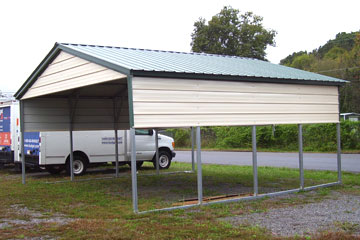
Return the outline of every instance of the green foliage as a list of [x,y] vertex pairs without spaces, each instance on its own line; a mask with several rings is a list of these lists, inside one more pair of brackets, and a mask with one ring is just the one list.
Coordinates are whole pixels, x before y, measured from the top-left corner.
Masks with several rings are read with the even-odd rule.
[[251,12],[247,12],[243,14],[238,10],[229,6],[224,8],[207,23],[205,19],[201,18],[194,23],[194,29],[191,35],[192,39],[191,45],[194,52],[201,52],[214,54],[238,56],[255,58],[264,60],[266,55],[265,50],[268,45],[274,46],[275,44],[274,38],[277,31],[265,29],[262,24],[263,18],[254,14]]
[[[206,127],[201,129],[202,141],[202,148],[228,149],[250,149],[252,145],[251,127]],[[287,151],[298,151],[298,129],[297,125],[278,125],[276,126],[257,126],[257,147],[265,149],[275,149]],[[336,128],[336,124],[307,124],[303,126],[304,151],[317,151],[324,152],[337,150]],[[360,122],[342,121],[341,126],[342,148],[345,150],[360,150]],[[191,147],[190,136],[190,131],[182,129],[173,129],[176,145],[178,147]]]
[[300,51],[298,52],[294,52],[293,54],[289,55],[285,58],[280,61],[280,64],[283,65],[290,66],[295,58],[298,56],[305,55],[303,54],[308,54],[307,51]]
[[310,69],[311,71],[311,67],[315,61],[315,59],[313,55],[304,54],[296,57],[294,59],[290,66],[296,68],[309,71]]
[[328,53],[332,48],[337,47],[342,48],[348,51],[350,51],[354,46],[355,42],[355,38],[358,33],[359,32],[353,32],[349,33],[341,32],[336,35],[335,39],[329,40],[325,45],[320,47],[316,50],[313,52],[321,58],[323,58],[327,52]]
[[184,129],[178,128],[180,129],[171,129],[167,131],[170,132],[174,139],[176,139],[175,144],[176,142],[176,146],[190,146],[191,144],[190,133],[189,129]]
[[343,55],[346,51],[345,49],[335,46],[336,47],[334,47],[327,52],[324,56],[325,59],[337,59]]

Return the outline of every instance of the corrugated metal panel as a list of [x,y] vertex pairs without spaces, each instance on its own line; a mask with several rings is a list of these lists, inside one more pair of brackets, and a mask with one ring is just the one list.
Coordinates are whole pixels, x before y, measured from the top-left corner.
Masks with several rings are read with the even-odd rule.
[[57,57],[37,79],[21,99],[26,99],[40,96],[63,91],[82,87],[114,80],[122,78],[126,78],[126,75],[120,73],[91,62],[87,61],[64,52],[61,52]]
[[338,88],[334,86],[326,86],[262,83],[238,82],[220,82],[201,80],[179,80],[133,77],[134,124],[136,128],[157,127],[207,126],[245,125],[262,124],[280,124],[303,123],[339,122],[338,103]]
[[150,50],[127,48],[97,46],[93,45],[65,44],[60,44],[61,47],[85,54],[94,58],[100,60],[120,66],[126,69],[134,71],[136,76],[136,71],[159,72],[206,74],[224,76],[239,76],[244,77],[263,78],[291,80],[305,80],[335,82],[346,82],[342,80],[326,76],[296,69],[274,64],[264,61],[253,59],[239,57],[208,54],[174,52]]
[[196,114],[191,115],[156,115],[156,117],[147,115],[135,115],[135,128],[149,128],[150,126],[155,127],[177,127],[200,126],[236,126],[259,125],[284,124],[329,123],[335,123],[339,121],[339,117],[334,114],[242,114],[233,115],[235,114],[226,115],[222,114],[219,115],[213,114],[202,115]]

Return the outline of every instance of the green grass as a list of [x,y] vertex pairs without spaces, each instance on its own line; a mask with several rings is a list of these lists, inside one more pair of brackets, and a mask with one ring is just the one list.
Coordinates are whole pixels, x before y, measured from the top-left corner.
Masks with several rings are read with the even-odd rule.
[[[74,222],[59,225],[48,223],[35,225],[30,228],[16,225],[0,229],[0,239],[15,238],[27,238],[43,236],[56,237],[63,239],[278,239],[266,230],[255,226],[240,226],[236,227],[218,220],[217,218],[255,212],[263,212],[273,208],[296,205],[320,200],[331,195],[331,191],[337,191],[354,194],[360,194],[360,175],[349,173],[344,173],[343,178],[344,185],[320,190],[314,194],[303,193],[293,194],[291,198],[266,198],[256,201],[227,204],[217,204],[204,207],[165,212],[136,215],[132,212],[130,171],[127,167],[123,167],[120,172],[122,177],[117,179],[113,179],[47,184],[45,182],[68,180],[67,176],[61,175],[56,177],[47,175],[35,177],[27,177],[27,185],[22,185],[20,176],[12,173],[5,169],[0,171],[0,224],[2,219],[20,219],[24,217],[21,213],[17,213],[11,206],[25,206],[32,210],[44,213],[45,217],[51,217],[62,214]],[[139,207],[141,211],[157,208],[169,207],[180,200],[197,196],[197,179],[196,174],[180,174],[153,176],[145,176],[140,174],[155,173],[150,164],[145,164],[138,177]],[[204,196],[208,196],[235,193],[252,193],[252,168],[245,166],[207,165],[203,164],[203,173]],[[299,186],[299,170],[282,168],[258,167],[260,193],[296,188]],[[318,184],[336,181],[336,173],[328,171],[305,171],[306,184]],[[169,171],[178,171],[192,169],[189,163],[174,163]],[[97,178],[102,174],[88,174],[77,179]],[[352,229],[355,227],[344,224],[344,228]],[[322,239],[325,235],[318,235],[316,239]],[[25,216],[25,221],[32,216]],[[347,235],[343,233],[344,240]]]

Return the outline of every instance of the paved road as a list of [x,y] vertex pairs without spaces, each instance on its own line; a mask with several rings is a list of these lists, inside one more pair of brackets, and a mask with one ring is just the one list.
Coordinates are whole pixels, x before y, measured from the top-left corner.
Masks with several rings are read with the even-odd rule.
[[[252,165],[252,152],[224,152],[206,151],[202,151],[202,163],[214,164],[237,165]],[[281,167],[298,168],[299,165],[298,160],[298,153],[281,153],[259,152],[258,155],[258,166],[270,166]],[[325,170],[337,170],[337,161],[336,154],[318,153],[304,153],[304,169]],[[342,171],[360,172],[360,154],[342,154]],[[177,151],[174,161],[185,162],[191,162],[191,151]]]

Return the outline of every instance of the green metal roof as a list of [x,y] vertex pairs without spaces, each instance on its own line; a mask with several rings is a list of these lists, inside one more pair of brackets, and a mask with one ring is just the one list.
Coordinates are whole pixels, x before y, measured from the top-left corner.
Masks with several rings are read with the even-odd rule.
[[61,50],[79,57],[120,72],[127,75],[138,76],[183,78],[225,80],[271,82],[313,84],[342,85],[347,81],[323,75],[292,68],[260,60],[240,57],[198,53],[189,53],[141,49],[105,46],[77,44],[56,43],[54,47],[43,61],[19,90],[15,95],[18,98],[46,68]]
[[346,82],[342,80],[310,72],[300,70],[268,62],[255,59],[231,56],[197,53],[191,53],[151,50],[130,48],[112,47],[91,45],[69,44],[58,44],[66,50],[74,51],[85,54],[104,61],[117,65],[134,72],[134,76],[138,72],[153,72],[176,73],[198,74],[211,75],[219,75],[261,78],[282,79],[305,80],[337,82]]

